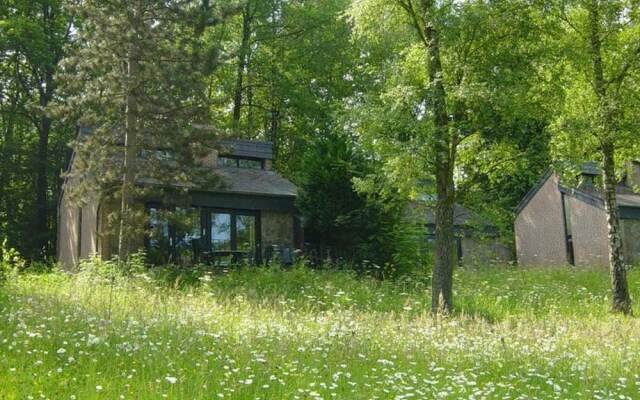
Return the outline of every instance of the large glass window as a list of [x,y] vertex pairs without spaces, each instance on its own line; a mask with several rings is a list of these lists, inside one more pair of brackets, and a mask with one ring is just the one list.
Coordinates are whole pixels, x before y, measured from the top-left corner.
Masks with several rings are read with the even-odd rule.
[[175,242],[174,247],[174,255],[178,264],[183,264],[195,261],[200,251],[201,235],[201,223],[200,210],[196,208],[176,208],[172,215],[172,224],[174,231]]
[[201,246],[201,237],[200,208],[185,208],[167,209],[152,205],[148,210],[148,228],[146,233],[148,260],[154,264],[172,263],[183,264],[188,264],[196,260]]
[[253,260],[258,256],[259,246],[259,215],[250,211],[218,210],[206,208],[175,208],[169,209],[153,205],[148,207],[148,220],[146,236],[147,252],[149,261],[154,264],[174,263],[182,265],[186,265],[199,261],[207,261],[210,257],[217,262],[224,259],[227,264],[245,259]]
[[212,210],[209,211],[211,252],[212,261],[216,264],[226,265],[245,260],[254,261],[258,255],[258,216],[249,212],[231,210],[227,211],[220,211]]
[[169,223],[166,211],[155,207],[150,207],[148,210],[149,222],[148,224],[149,228],[147,233],[148,243],[147,249],[149,261],[156,264],[164,263],[168,262],[170,255],[170,251],[172,244],[169,228]]
[[238,164],[239,168],[254,169],[262,169],[263,165],[262,160],[254,159],[242,159],[242,158],[238,160]]
[[212,250],[215,251],[232,250],[232,245],[231,241],[232,237],[231,214],[223,213],[213,213],[212,211],[210,220],[211,222],[211,240]]
[[249,215],[236,215],[236,248],[238,251],[251,252],[255,251],[256,247],[256,220],[255,216]]

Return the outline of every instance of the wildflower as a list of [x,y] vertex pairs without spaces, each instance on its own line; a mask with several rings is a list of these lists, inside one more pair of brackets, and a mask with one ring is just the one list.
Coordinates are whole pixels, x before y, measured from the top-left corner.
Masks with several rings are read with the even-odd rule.
[[96,385],[96,391],[99,392],[103,390],[103,387],[100,385]]
[[174,384],[178,382],[176,381],[178,381],[176,377],[168,376],[164,379],[171,384]]
[[60,348],[57,350],[57,354],[61,355],[66,353],[66,349],[62,348]]

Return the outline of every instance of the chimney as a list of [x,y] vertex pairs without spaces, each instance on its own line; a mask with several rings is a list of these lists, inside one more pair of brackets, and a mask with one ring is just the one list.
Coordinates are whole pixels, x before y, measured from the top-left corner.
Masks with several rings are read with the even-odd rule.
[[580,171],[579,178],[578,188],[583,190],[590,191],[596,191],[596,180],[600,174],[600,170],[598,166],[595,162],[591,161],[583,164]]

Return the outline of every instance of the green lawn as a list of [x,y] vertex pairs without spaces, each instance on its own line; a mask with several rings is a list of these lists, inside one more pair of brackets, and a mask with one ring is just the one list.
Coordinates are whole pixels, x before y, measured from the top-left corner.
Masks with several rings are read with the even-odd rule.
[[[289,272],[275,269],[248,269],[200,279],[200,285],[186,284],[187,279],[165,273],[128,280],[117,279],[115,289],[89,273],[70,277],[60,274],[26,275],[9,281],[0,291],[0,399],[229,399],[418,399],[433,398],[466,399],[637,398],[640,391],[640,320],[608,315],[608,278],[605,271],[588,270],[495,268],[457,271],[455,279],[457,314],[449,319],[433,319],[428,312],[430,303],[427,278],[382,283],[343,272],[311,271],[299,267]],[[629,275],[633,298],[639,299],[640,273]]]

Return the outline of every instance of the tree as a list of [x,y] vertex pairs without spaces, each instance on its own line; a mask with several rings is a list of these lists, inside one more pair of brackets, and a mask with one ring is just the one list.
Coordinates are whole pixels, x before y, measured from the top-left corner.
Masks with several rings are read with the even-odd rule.
[[[6,113],[3,125],[6,129],[5,161],[10,158],[9,153],[11,144],[21,139],[13,135],[14,130],[21,124],[21,120],[28,121],[37,132],[37,143],[32,150],[35,175],[33,192],[35,196],[35,211],[30,219],[31,243],[27,246],[27,255],[34,258],[50,255],[53,242],[50,233],[56,229],[51,211],[55,195],[51,197],[50,192],[57,193],[59,182],[55,177],[57,170],[50,165],[59,166],[64,158],[57,150],[58,139],[67,140],[69,129],[58,121],[54,121],[47,112],[47,108],[54,99],[57,92],[57,83],[54,77],[60,61],[65,56],[65,49],[70,40],[74,17],[67,7],[65,1],[29,1],[11,0],[0,6],[0,61],[7,68],[3,73],[4,88],[9,89],[5,94],[10,98],[8,106],[13,115]],[[51,140],[52,132],[56,128],[53,145],[54,155],[51,154],[52,146]]]
[[[354,3],[350,13],[356,25],[356,35],[368,44],[362,61],[365,69],[378,75],[369,93],[353,101],[360,117],[356,125],[357,132],[365,136],[374,134],[370,142],[397,165],[406,168],[408,162],[416,173],[396,174],[401,179],[435,182],[436,250],[432,279],[432,312],[451,312],[453,308],[452,290],[453,264],[453,208],[456,197],[455,174],[461,172],[457,167],[459,149],[473,138],[486,133],[494,115],[508,104],[516,110],[532,107],[526,95],[531,86],[527,74],[535,73],[534,57],[540,52],[533,40],[536,34],[536,10],[526,2],[501,1],[493,2],[449,2],[398,0],[391,2],[371,0]],[[397,158],[399,150],[411,154]]]
[[339,133],[319,137],[309,145],[304,155],[298,177],[300,191],[297,204],[302,218],[305,224],[305,238],[311,245],[311,250],[319,251],[321,257],[341,258],[360,267],[371,265],[379,267],[392,263],[396,248],[394,230],[401,222],[404,202],[397,198],[370,195],[368,191],[359,190],[358,183],[375,173],[377,162],[367,158],[366,154],[353,143],[352,139]]
[[565,27],[564,56],[560,65],[567,75],[565,86],[565,104],[555,123],[555,147],[557,156],[574,160],[599,159],[602,163],[604,204],[607,217],[609,257],[613,311],[628,314],[632,312],[620,234],[620,224],[616,193],[616,169],[620,169],[626,161],[638,156],[638,124],[635,115],[638,105],[638,74],[640,70],[640,8],[636,1],[626,1],[577,0],[570,2],[562,2],[558,7],[558,17]]
[[359,55],[357,46],[352,42],[350,24],[343,16],[350,0],[331,0],[319,2],[270,0],[266,1],[246,1],[243,15],[234,18],[219,35],[224,38],[224,52],[232,57],[224,61],[211,79],[214,88],[211,102],[220,106],[215,108],[217,123],[231,129],[236,136],[273,141],[277,153],[276,168],[295,182],[301,165],[305,148],[319,136],[332,135],[340,130],[338,114],[344,100],[363,87],[360,74],[355,69]]
[[151,187],[158,191],[166,187],[187,189],[196,185],[211,184],[212,174],[197,168],[197,161],[213,144],[215,133],[204,127],[208,123],[206,95],[202,84],[205,67],[216,63],[207,56],[216,53],[201,42],[207,27],[222,22],[229,11],[212,7],[208,1],[167,2],[160,0],[122,0],[98,1],[88,0],[76,8],[83,22],[78,34],[79,50],[65,60],[64,80],[66,96],[59,112],[91,130],[90,135],[80,135],[75,143],[77,175],[82,176],[76,193],[80,199],[92,195],[119,201],[117,217],[118,255],[125,260],[136,243],[132,240],[141,225],[140,214],[134,206],[134,200]]

